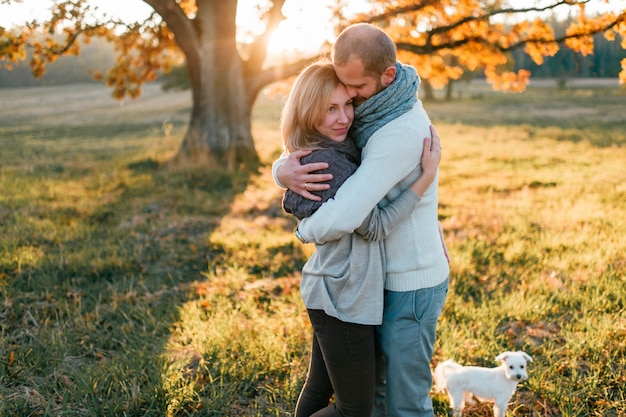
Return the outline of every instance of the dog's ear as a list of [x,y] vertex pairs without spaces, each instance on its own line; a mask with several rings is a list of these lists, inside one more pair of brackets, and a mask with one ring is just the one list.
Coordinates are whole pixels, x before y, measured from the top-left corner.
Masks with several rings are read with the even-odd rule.
[[506,360],[508,357],[510,352],[504,352],[496,357],[495,360],[498,362],[506,362]]
[[520,351],[520,354],[525,358],[527,362],[533,362],[533,360],[531,356],[526,353],[522,351]]

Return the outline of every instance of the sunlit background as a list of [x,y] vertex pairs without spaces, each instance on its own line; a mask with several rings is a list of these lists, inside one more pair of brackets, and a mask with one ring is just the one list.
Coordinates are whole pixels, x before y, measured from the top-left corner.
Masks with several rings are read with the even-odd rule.
[[[329,6],[335,1],[329,0],[305,1],[296,0],[287,0],[283,8],[284,19],[274,33],[268,46],[268,55],[276,57],[298,54],[315,53],[326,42],[332,42],[334,35],[332,24],[332,12]],[[49,10],[52,0],[25,0],[24,2],[7,5],[0,5],[0,25],[7,28],[37,19],[45,19],[49,14]],[[91,1],[97,9],[98,14],[110,16],[126,21],[134,21],[146,18],[154,10],[141,0],[108,0],[99,2]],[[261,34],[265,27],[259,16],[258,7],[259,0],[238,0],[237,24],[241,28],[238,35],[240,41],[245,42],[249,37]],[[367,0],[347,0],[343,13],[349,16],[367,9]]]
[[[269,56],[277,58],[317,52],[325,42],[332,42],[334,38],[331,4],[337,4],[332,0],[287,0],[283,8],[283,13],[286,19],[280,23],[278,28],[272,36],[268,49]],[[21,3],[16,3],[9,5],[0,5],[0,26],[8,27],[35,19],[46,19],[52,0],[25,0]],[[153,9],[141,0],[116,0],[98,1],[92,0],[99,14],[105,14],[126,21],[134,21],[148,17]],[[249,37],[262,33],[265,27],[258,14],[258,0],[239,0],[238,4],[237,23],[239,27],[239,41],[245,42]],[[626,0],[598,0],[587,6],[589,13],[626,10]],[[342,11],[347,17],[367,10],[369,5],[367,0],[350,0],[344,2],[345,6]],[[550,0],[531,1],[527,0],[513,0],[508,3],[513,7],[529,7],[533,5],[542,5],[554,3]],[[565,18],[573,9],[566,6],[554,10],[558,18]]]

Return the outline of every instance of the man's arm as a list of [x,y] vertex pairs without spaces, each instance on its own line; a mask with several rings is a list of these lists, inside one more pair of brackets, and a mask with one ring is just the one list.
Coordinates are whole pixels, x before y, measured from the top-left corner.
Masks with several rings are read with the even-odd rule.
[[351,233],[359,227],[372,210],[387,194],[395,186],[415,170],[419,163],[423,148],[422,138],[429,135],[429,123],[427,118],[422,126],[406,123],[387,125],[374,134],[364,150],[364,158],[360,167],[341,187],[334,198],[323,204],[316,213],[302,221],[297,229],[305,241],[320,243],[340,238],[344,234]]
[[328,168],[328,164],[324,162],[306,164],[302,165],[300,161],[301,158],[310,154],[312,150],[299,150],[289,154],[288,156],[284,153],[273,163],[272,172],[274,180],[279,187],[289,189],[305,198],[315,201],[321,201],[320,197],[311,193],[310,191],[323,191],[329,189],[329,184],[323,182],[333,179],[331,174],[315,174],[314,172]]
[[368,241],[379,241],[387,238],[400,222],[410,215],[410,213],[418,206],[422,196],[436,177],[438,167],[441,160],[441,149],[440,140],[433,126],[431,126],[431,133],[432,139],[428,137],[424,139],[424,147],[421,160],[422,172],[417,180],[397,198],[388,205],[382,208],[376,206],[360,226],[354,231]]

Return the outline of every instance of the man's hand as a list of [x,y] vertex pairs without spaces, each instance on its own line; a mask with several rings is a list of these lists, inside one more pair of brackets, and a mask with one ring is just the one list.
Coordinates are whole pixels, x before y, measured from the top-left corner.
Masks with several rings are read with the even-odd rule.
[[327,190],[330,186],[324,182],[332,179],[332,174],[313,174],[312,172],[328,168],[328,163],[322,162],[302,165],[299,160],[305,156],[310,154],[312,150],[298,150],[288,155],[287,160],[277,169],[276,175],[281,184],[305,198],[315,201],[321,201],[320,197],[313,194],[309,191],[318,191]]

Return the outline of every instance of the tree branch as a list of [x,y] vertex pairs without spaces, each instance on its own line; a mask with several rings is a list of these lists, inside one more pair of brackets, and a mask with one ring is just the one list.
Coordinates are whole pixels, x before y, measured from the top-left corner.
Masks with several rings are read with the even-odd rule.
[[285,0],[273,0],[272,6],[268,12],[268,22],[264,31],[261,35],[258,36],[250,46],[250,54],[249,58],[245,64],[246,73],[253,73],[256,71],[260,70],[267,56],[267,47],[270,38],[280,22],[285,18],[281,11]]
[[505,47],[501,44],[487,41],[485,38],[477,36],[462,38],[464,39],[434,45],[429,41],[424,45],[417,45],[405,42],[401,42],[395,43],[398,49],[414,53],[420,55],[424,55],[431,54],[438,51],[452,49],[471,43],[479,43],[488,47],[504,52],[515,50],[529,43],[546,44],[561,44],[567,40],[590,36],[605,32],[621,22],[618,20],[607,24],[607,25],[585,33],[579,34],[566,35],[559,38],[552,39],[538,38],[531,38],[525,39]]
[[188,56],[192,55],[197,52],[197,45],[196,36],[192,22],[178,4],[175,0],[142,0],[149,5],[158,13],[177,39],[177,43],[183,52]]
[[[614,27],[624,19],[619,19],[601,28],[582,34],[566,35],[560,38],[552,39],[525,39],[506,47],[499,43],[488,42],[485,38],[478,36],[467,37],[463,39],[434,45],[432,41],[435,35],[442,35],[465,24],[477,21],[483,21],[502,14],[519,14],[531,12],[544,12],[563,5],[584,4],[591,0],[582,0],[574,2],[571,0],[560,0],[555,3],[542,7],[510,8],[496,9],[477,16],[468,16],[449,24],[432,28],[427,33],[425,45],[417,45],[407,42],[400,42],[396,44],[398,49],[408,51],[417,54],[427,54],[442,50],[456,48],[472,42],[479,43],[502,52],[510,51],[518,48],[530,43],[542,43],[546,44],[551,43],[560,44],[569,39],[578,38],[604,32]],[[408,11],[416,11],[422,9],[425,4],[419,4],[405,7],[401,9],[393,9],[383,14],[372,17],[373,21],[389,18]]]
[[[544,12],[555,8],[562,5],[572,5],[572,0],[561,0],[553,4],[543,7],[532,7],[517,9],[518,8],[495,9],[479,16],[468,16],[448,25],[435,27],[429,30],[429,37],[449,31],[467,23],[487,20],[493,17],[504,14],[520,14],[532,12]],[[582,0],[576,3],[579,4],[583,4],[591,0]]]
[[257,93],[264,87],[274,82],[288,78],[297,74],[307,65],[321,57],[321,55],[305,58],[295,62],[268,68],[257,72],[251,77],[247,78],[247,87],[248,91],[252,97],[256,97]]
[[350,23],[372,23],[377,22],[384,21],[396,16],[406,13],[412,12],[419,11],[428,6],[434,4],[439,3],[439,0],[428,0],[423,2],[419,2],[416,4],[411,4],[406,6],[388,9],[384,12],[376,15],[366,16],[362,18],[358,18]]
[[[492,17],[503,14],[509,14],[535,12],[543,12],[554,9],[562,5],[572,6],[576,4],[587,4],[590,0],[560,0],[555,3],[542,7],[513,8],[495,9],[479,16],[469,16],[449,25],[432,29],[437,30],[441,27],[441,31],[445,31],[471,21],[483,20]],[[382,13],[355,20],[353,23],[372,23],[382,21],[407,13],[419,11],[430,5],[436,5],[440,2],[437,0],[429,0],[396,8],[391,8]]]

